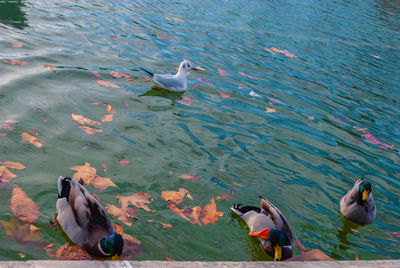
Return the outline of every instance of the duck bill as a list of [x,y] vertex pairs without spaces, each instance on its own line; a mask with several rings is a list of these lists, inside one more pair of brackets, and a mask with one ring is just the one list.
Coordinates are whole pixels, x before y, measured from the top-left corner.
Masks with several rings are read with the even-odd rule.
[[369,191],[365,190],[364,190],[362,194],[362,200],[364,201],[368,201],[369,193]]
[[274,261],[280,261],[282,258],[282,247],[278,245],[277,244],[274,248]]
[[116,253],[113,257],[112,255],[112,260],[122,260],[122,256],[118,256]]
[[198,71],[198,69],[193,67],[190,69],[197,71]]

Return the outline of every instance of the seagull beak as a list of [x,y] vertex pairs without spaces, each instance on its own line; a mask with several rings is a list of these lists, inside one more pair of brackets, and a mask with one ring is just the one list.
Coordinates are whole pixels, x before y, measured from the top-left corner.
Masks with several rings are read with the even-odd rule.
[[193,67],[190,69],[197,71],[198,71],[198,69]]

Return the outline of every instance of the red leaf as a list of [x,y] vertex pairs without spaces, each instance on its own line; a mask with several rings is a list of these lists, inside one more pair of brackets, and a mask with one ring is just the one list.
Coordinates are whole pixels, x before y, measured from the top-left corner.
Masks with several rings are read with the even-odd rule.
[[120,87],[110,82],[102,80],[92,80],[97,83],[101,86],[105,86],[115,88],[120,88]]
[[7,136],[7,133],[0,133],[0,137],[3,137]]
[[173,39],[160,34],[157,34],[157,37],[167,40],[174,41],[176,40]]
[[211,86],[213,86],[213,84],[209,81],[202,75],[202,76],[197,78],[196,80],[203,83],[207,84]]
[[125,107],[129,108],[130,107],[128,101],[125,101]]
[[226,93],[219,91],[216,92],[223,98],[230,98],[230,95]]
[[242,72],[238,72],[238,74],[251,79],[256,79],[258,78],[249,75]]
[[107,164],[101,163],[101,167],[105,170],[107,170],[108,169],[106,165]]
[[276,109],[274,108],[264,108],[267,110],[264,112],[271,113],[276,113]]
[[115,111],[109,103],[106,108],[106,111],[110,113],[116,113],[116,109]]
[[279,104],[285,105],[287,106],[289,105],[279,100],[274,98],[268,97],[268,99],[272,102]]
[[125,78],[129,78],[130,76],[121,72],[113,71],[111,71],[110,74],[111,75],[116,78],[123,78],[121,77]]
[[220,76],[229,76],[230,74],[225,70],[218,67],[218,71]]
[[235,182],[233,182],[234,185],[244,188],[245,188],[247,187],[243,185]]
[[97,77],[101,77],[101,74],[99,72],[95,71],[91,71],[91,73]]
[[29,63],[21,60],[12,59],[8,60],[0,59],[2,61],[8,64],[15,66],[20,66],[28,64]]
[[14,124],[20,122],[17,120],[9,120],[11,119],[4,121],[5,123]]
[[14,130],[14,127],[8,124],[2,124],[1,123],[0,128],[8,130],[12,130],[10,131]]
[[120,165],[124,167],[128,164],[129,164],[130,160],[120,160],[119,163],[120,161]]
[[301,252],[302,253],[306,252],[307,250],[307,249],[300,240],[301,239],[296,239],[295,243],[297,247]]
[[190,106],[192,105],[193,101],[193,97],[189,96],[190,97],[184,96],[183,95],[182,100],[178,100],[177,102],[183,105]]

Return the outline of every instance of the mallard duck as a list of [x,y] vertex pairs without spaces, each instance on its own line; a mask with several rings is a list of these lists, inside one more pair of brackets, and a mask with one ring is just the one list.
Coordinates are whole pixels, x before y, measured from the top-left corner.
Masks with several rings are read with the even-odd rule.
[[158,86],[169,90],[178,92],[187,90],[187,73],[190,69],[198,71],[197,70],[196,68],[192,66],[190,62],[186,60],[185,60],[180,63],[180,65],[178,71],[175,75],[167,74],[155,74],[143,68],[140,68],[145,72],[150,75],[155,84],[159,85]]
[[64,177],[60,176],[58,180],[58,198],[56,206],[58,213],[57,219],[63,230],[74,244],[82,246],[92,255],[98,257],[107,257],[111,256],[115,259],[119,259],[122,253],[124,242],[121,235],[116,233],[105,210],[102,206],[85,188],[81,179],[79,183],[69,177]]
[[231,206],[231,210],[242,218],[247,224],[250,230],[249,236],[256,236],[262,245],[263,249],[276,260],[283,260],[292,257],[292,239],[293,237],[291,229],[284,215],[270,202],[261,196],[259,196],[261,200],[261,208],[252,206],[241,206],[240,204]]
[[360,178],[355,182],[353,187],[348,192],[340,201],[340,210],[343,215],[347,218],[357,223],[362,224],[372,224],[376,216],[376,208],[372,194],[372,188],[371,183],[363,178]]

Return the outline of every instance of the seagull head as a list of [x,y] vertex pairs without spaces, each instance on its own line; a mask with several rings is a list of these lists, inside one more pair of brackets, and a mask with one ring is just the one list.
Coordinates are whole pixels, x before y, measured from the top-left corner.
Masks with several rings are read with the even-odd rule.
[[192,66],[191,62],[187,60],[183,60],[185,61],[182,61],[179,67],[179,71],[178,72],[184,71],[187,72],[191,69],[197,71],[197,69],[196,68]]

